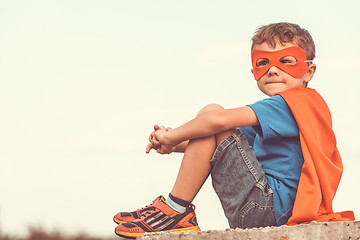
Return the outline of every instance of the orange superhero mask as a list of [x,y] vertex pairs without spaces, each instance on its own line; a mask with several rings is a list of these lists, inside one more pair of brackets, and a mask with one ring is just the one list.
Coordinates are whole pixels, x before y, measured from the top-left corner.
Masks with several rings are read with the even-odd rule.
[[336,145],[336,139],[332,129],[332,122],[330,112],[325,102],[319,94],[313,89],[301,87],[297,87],[283,92],[277,93],[282,96],[291,110],[299,127],[300,142],[304,159],[304,163],[302,169],[292,215],[288,221],[287,225],[291,225],[303,223],[308,223],[314,220],[318,222],[333,221],[351,221],[355,220],[354,213],[349,211],[334,213],[332,207],[332,201],[335,195],[342,174],[343,168],[342,161]]
[[[256,80],[260,79],[272,66],[275,66],[283,71],[296,78],[303,76],[306,73],[308,65],[307,62],[312,61],[307,59],[305,51],[301,48],[297,46],[293,46],[291,47],[285,48],[281,50],[275,51],[266,51],[257,49],[252,52],[252,65],[253,67],[252,71]],[[288,57],[294,57],[293,61],[289,62]]]

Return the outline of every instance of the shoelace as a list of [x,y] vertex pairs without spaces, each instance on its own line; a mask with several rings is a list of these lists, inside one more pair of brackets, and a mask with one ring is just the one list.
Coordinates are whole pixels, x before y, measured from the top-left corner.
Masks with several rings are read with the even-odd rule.
[[141,217],[137,219],[133,220],[136,221],[141,221],[143,220],[150,215],[161,210],[157,209],[156,207],[154,210],[150,210],[145,212],[146,213],[141,214]]
[[[144,210],[144,209],[149,207],[153,207],[155,200],[151,203],[152,204],[147,205],[144,207],[136,210],[136,211],[140,211]],[[156,200],[158,200],[157,198]]]
[[148,204],[150,205],[146,205],[146,206],[136,210],[136,211],[140,211],[144,210],[144,209],[152,206],[152,204]]

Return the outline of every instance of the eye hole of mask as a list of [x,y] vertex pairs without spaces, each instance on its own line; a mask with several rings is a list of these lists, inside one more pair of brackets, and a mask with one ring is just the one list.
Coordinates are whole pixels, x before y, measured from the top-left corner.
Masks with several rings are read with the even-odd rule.
[[291,56],[286,56],[284,57],[283,57],[280,59],[280,63],[290,65],[295,65],[297,63],[297,59],[295,57]]
[[[295,57],[291,56],[284,56],[286,57],[282,57],[279,61],[280,63],[288,65],[295,65],[297,63],[297,59]],[[269,59],[267,58],[261,58],[256,61],[256,67],[263,67],[268,65],[269,63]]]
[[269,64],[269,59],[265,58],[261,58],[257,60],[256,63],[256,67],[263,67]]

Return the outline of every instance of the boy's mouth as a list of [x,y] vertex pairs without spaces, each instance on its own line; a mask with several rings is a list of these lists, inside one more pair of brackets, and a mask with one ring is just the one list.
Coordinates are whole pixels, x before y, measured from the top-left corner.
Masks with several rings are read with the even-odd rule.
[[266,84],[271,84],[284,83],[282,81],[267,81]]

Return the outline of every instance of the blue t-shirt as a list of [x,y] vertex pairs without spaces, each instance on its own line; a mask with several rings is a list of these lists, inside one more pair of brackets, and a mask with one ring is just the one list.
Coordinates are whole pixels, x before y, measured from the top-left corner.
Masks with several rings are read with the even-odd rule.
[[257,117],[260,125],[252,127],[241,127],[240,130],[244,133],[248,140],[249,144],[253,147],[255,155],[261,164],[267,178],[269,186],[275,191],[273,195],[274,211],[277,225],[285,224],[292,215],[292,210],[296,195],[297,189],[302,167],[304,160],[301,148],[299,134],[299,129],[292,113],[285,101],[279,94],[275,96],[262,100],[250,105]]

